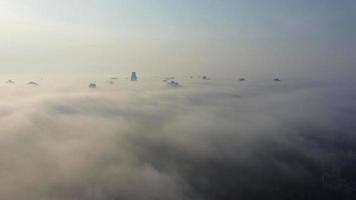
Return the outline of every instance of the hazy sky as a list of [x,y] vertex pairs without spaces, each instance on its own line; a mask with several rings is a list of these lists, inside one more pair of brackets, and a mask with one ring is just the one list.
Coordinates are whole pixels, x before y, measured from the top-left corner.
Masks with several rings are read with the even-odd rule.
[[203,71],[208,74],[217,73],[233,75],[246,74],[282,75],[299,74],[321,74],[325,76],[335,73],[355,72],[356,60],[353,55],[356,50],[356,2],[352,0],[292,0],[169,0],[0,0],[0,73],[37,73],[60,72],[120,74],[135,71],[148,74],[197,74]]

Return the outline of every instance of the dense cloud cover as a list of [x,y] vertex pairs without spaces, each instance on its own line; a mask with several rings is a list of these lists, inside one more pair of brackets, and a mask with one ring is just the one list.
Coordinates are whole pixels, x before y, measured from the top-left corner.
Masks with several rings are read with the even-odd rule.
[[21,86],[19,82],[14,85],[1,85],[0,118],[0,199],[53,200],[118,200],[162,199],[167,200],[214,199],[352,199],[356,197],[356,124],[356,91],[346,84],[288,81],[276,82],[268,81],[213,80],[206,81],[180,81],[184,87],[172,88],[159,81],[140,81],[134,84],[124,80],[112,85],[103,82],[95,89],[89,89],[85,83],[51,84],[41,80],[38,87]]

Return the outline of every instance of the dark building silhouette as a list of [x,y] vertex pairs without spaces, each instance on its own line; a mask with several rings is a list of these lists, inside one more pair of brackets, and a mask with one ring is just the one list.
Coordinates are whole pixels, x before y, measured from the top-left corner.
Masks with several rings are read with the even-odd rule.
[[278,82],[282,81],[278,78],[274,78],[273,80],[277,82]]
[[95,83],[91,83],[87,86],[90,88],[96,88],[96,84]]
[[38,86],[39,85],[35,82],[33,81],[29,81],[31,82],[28,82],[28,85],[34,86]]
[[178,82],[174,81],[171,81],[167,83],[169,86],[174,87],[180,87],[181,86]]
[[137,77],[136,72],[132,72],[131,77],[131,81],[137,81]]

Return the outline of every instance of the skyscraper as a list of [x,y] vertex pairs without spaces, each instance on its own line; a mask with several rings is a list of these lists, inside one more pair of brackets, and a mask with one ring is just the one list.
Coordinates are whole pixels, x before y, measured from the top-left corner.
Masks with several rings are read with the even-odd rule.
[[131,81],[137,81],[137,77],[136,72],[132,72],[131,79]]

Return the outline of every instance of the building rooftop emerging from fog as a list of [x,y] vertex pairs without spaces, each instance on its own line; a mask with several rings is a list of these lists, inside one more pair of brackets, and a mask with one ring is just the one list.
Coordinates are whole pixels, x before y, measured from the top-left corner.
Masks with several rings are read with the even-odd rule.
[[131,81],[137,81],[138,77],[137,79],[137,75],[136,72],[132,72],[131,77]]
[[31,81],[26,84],[33,86],[38,86],[38,83],[34,82],[35,81]]
[[90,88],[96,88],[97,87],[95,83],[91,83],[87,86]]
[[9,80],[5,82],[8,84],[12,84],[16,83],[12,80]]
[[181,87],[181,85],[176,81],[169,81],[167,84],[172,87]]

